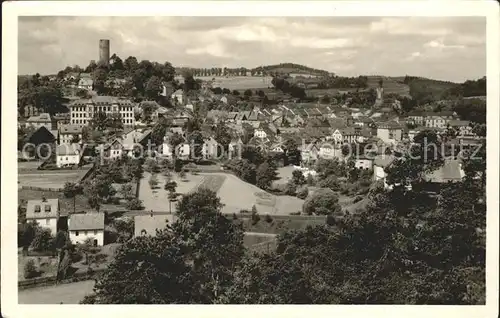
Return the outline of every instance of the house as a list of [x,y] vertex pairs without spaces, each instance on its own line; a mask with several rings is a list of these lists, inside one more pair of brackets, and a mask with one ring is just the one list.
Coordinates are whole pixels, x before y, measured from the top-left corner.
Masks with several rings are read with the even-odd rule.
[[42,126],[37,129],[29,136],[28,141],[30,143],[36,146],[43,144],[51,144],[55,142],[57,137],[57,131],[50,131],[47,127],[43,126]]
[[448,126],[454,129],[458,132],[459,135],[473,135],[472,128],[470,121],[462,120],[451,120],[448,122]]
[[421,111],[413,111],[409,112],[407,117],[407,121],[419,126],[424,125],[425,112]]
[[111,144],[107,145],[105,149],[104,150],[105,157],[106,159],[115,160],[121,158],[124,153],[124,147],[123,145],[117,137]]
[[87,239],[91,239],[93,246],[104,246],[104,213],[99,213],[91,212],[93,213],[79,214],[71,214],[69,217],[69,225],[68,223],[69,236],[72,243],[76,244],[80,243],[84,243]]
[[393,121],[389,121],[378,125],[377,130],[377,137],[386,143],[395,143],[402,140],[402,129],[401,125],[397,122]]
[[183,105],[185,100],[185,95],[183,90],[182,89],[178,89],[178,90],[173,93],[172,92],[171,98],[173,102],[177,102],[179,105]]
[[327,143],[322,143],[319,148],[319,153],[318,151],[319,158],[325,159],[342,158],[342,151],[340,146],[338,145],[334,145]]
[[34,116],[29,117],[26,122],[26,126],[30,126],[34,128],[46,127],[49,131],[50,130],[56,129],[56,123],[50,115],[51,114],[45,113],[41,113],[41,114]]
[[339,129],[335,129],[331,135],[326,137],[327,140],[331,140],[335,142],[335,143],[339,143],[339,144],[343,142],[343,138],[342,134]]
[[448,120],[438,115],[430,115],[425,117],[425,126],[431,128],[442,128],[446,127]]
[[166,137],[162,145],[162,147],[161,152],[163,156],[169,158],[167,159],[172,159],[174,154],[176,155],[176,158],[185,160],[189,159],[190,155],[190,147],[189,143],[185,142],[178,145],[177,146],[173,152],[172,146],[169,142],[168,137]]
[[387,175],[385,171],[386,168],[392,164],[392,163],[395,159],[395,157],[391,155],[386,155],[382,154],[384,155],[376,156],[373,161],[374,179],[376,181],[382,180],[384,183],[384,188],[392,188],[386,183],[386,179]]
[[202,154],[204,159],[211,159],[218,158],[219,150],[220,146],[218,142],[212,137],[206,139],[205,140],[202,147]]
[[43,198],[40,200],[28,200],[26,210],[26,218],[27,222],[36,222],[43,228],[49,228],[53,236],[57,233],[57,227],[59,216],[59,199],[49,199]]
[[93,80],[90,78],[80,78],[80,79],[77,86],[80,89],[89,90],[90,92],[93,88]]
[[80,150],[80,146],[77,144],[60,144],[56,149],[56,166],[60,168],[61,167],[75,165],[79,165],[81,156]]
[[259,128],[256,128],[254,132],[254,136],[260,138],[268,138],[274,136],[274,134],[270,127],[267,123],[261,123],[259,126]]
[[363,155],[362,155],[355,157],[355,168],[366,170],[369,170],[373,168],[373,158]]
[[308,143],[310,144],[305,144],[300,147],[301,157],[302,162],[307,162],[305,163],[317,161],[319,153],[319,148],[316,143]]
[[69,144],[73,143],[73,140],[77,140],[77,142],[82,140],[82,128],[79,126],[75,125],[71,125],[67,124],[69,125],[60,125],[58,131],[58,141],[59,145],[64,144]]
[[235,157],[239,158],[240,156],[241,158],[241,153],[243,145],[241,138],[237,137],[239,138],[233,138],[230,143],[228,147],[229,153],[230,158]]
[[134,217],[134,236],[136,237],[148,235],[149,236],[155,236],[157,230],[165,230],[167,223],[171,224],[175,222],[177,218],[174,214],[149,214],[147,215],[139,215]]

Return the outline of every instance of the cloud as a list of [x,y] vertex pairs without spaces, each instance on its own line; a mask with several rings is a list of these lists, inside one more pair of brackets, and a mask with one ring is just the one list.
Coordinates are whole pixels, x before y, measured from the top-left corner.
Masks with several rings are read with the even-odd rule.
[[[335,72],[341,75],[381,74],[391,76],[408,74],[457,81],[484,76],[486,69],[486,23],[484,18],[474,17],[439,18],[435,17],[19,17],[19,73],[54,73],[68,65],[87,66],[90,60],[97,60],[99,38],[110,39],[111,51],[124,59],[129,56],[161,62],[169,61],[176,66],[211,67],[249,67],[286,62],[298,63]],[[463,65],[463,61],[467,61],[467,67],[456,67]]]

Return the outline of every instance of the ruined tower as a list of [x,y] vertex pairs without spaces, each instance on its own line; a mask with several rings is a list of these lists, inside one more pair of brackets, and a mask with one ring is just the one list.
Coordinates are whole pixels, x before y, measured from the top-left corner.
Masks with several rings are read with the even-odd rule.
[[107,39],[100,39],[99,44],[99,63],[100,63],[107,66],[109,65],[110,53],[110,41]]

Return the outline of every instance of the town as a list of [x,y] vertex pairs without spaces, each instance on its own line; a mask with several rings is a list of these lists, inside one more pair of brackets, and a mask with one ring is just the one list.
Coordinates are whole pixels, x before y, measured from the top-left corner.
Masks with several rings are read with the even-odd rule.
[[[367,75],[348,77],[294,63],[283,63],[252,68],[222,67],[193,68],[111,54],[113,43],[106,38],[95,42],[99,56],[85,67],[69,66],[52,75],[18,75],[18,254],[20,294],[38,286],[86,284],[75,288],[74,303],[352,303],[472,304],[485,303],[484,271],[486,214],[486,77],[455,83],[408,75],[399,77]],[[40,291],[32,301],[63,303],[63,299],[45,299]]]

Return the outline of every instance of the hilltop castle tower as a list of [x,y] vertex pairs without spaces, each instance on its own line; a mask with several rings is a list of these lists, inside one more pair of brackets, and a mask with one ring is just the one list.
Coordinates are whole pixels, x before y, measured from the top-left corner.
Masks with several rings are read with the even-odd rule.
[[99,44],[99,63],[100,63],[107,66],[109,65],[110,55],[110,40],[106,39],[100,39]]

